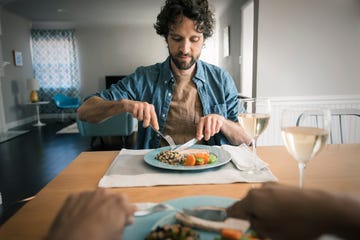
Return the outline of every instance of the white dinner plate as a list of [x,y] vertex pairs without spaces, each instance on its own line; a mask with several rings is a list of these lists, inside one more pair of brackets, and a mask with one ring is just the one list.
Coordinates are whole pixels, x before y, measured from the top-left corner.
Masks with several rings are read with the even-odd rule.
[[231,160],[231,156],[228,152],[217,146],[199,145],[195,145],[190,148],[191,149],[208,149],[210,153],[215,155],[216,157],[217,155],[217,161],[213,163],[201,165],[192,166],[174,165],[169,164],[165,163],[159,161],[155,158],[157,154],[165,150],[169,150],[171,148],[169,147],[164,147],[152,150],[151,152],[147,153],[144,157],[145,162],[150,165],[155,167],[172,170],[190,171],[203,170],[218,167],[223,165],[227,163]]

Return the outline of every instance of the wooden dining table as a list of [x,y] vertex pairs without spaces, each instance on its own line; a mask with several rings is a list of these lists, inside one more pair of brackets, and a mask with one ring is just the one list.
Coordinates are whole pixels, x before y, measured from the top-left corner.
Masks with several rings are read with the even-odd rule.
[[[118,155],[118,151],[96,151],[94,152],[83,152],[65,169],[39,192],[35,197],[24,206],[0,228],[0,239],[43,239],[58,211],[69,194],[77,192],[96,189],[100,180],[114,159]],[[360,198],[360,144],[343,144],[339,145],[331,144],[326,146],[321,153],[308,164],[305,177],[305,188],[316,188],[341,194],[348,194]],[[160,202],[181,197],[206,195],[220,196],[241,199],[252,188],[260,187],[261,183],[233,183],[229,184],[214,184],[141,187],[114,188],[110,191],[126,193],[131,202]],[[280,183],[298,186],[298,170],[297,163],[287,152],[283,146],[261,146],[257,148],[257,153],[261,159],[268,163],[271,170]]]

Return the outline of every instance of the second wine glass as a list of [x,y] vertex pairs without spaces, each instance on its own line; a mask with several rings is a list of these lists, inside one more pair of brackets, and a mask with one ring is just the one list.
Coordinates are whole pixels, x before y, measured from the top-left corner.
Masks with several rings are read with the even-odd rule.
[[269,124],[271,107],[270,104],[270,100],[266,98],[250,98],[248,99],[241,99],[239,102],[239,110],[238,119],[240,124],[243,128],[245,132],[252,142],[252,148],[254,156],[253,169],[249,170],[249,173],[255,173],[259,170],[256,166],[256,145],[258,137],[263,133]]
[[281,131],[284,144],[287,150],[294,159],[298,162],[299,174],[299,187],[303,189],[304,181],[305,168],[308,162],[316,156],[324,147],[329,136],[331,124],[331,117],[330,110],[324,109],[304,109],[293,107],[292,109],[283,109],[281,116]]

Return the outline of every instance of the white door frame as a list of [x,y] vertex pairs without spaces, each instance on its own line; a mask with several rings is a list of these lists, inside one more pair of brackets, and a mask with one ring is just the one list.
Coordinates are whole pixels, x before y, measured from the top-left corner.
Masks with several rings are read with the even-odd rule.
[[[0,133],[4,133],[8,130],[6,125],[5,114],[3,98],[2,93],[2,81],[4,74],[4,67],[5,67],[4,63],[2,59],[2,54],[0,53]],[[1,43],[1,37],[0,39],[0,45]],[[0,50],[1,52],[1,44],[0,46]]]
[[5,63],[3,60],[2,41],[1,35],[2,35],[1,23],[1,19],[2,13],[1,15],[2,9],[1,5],[0,8],[0,133],[8,132],[7,131],[5,115],[4,104],[3,100],[2,87],[2,79],[4,78],[5,68],[4,70],[5,66],[9,63]]
[[[0,77],[0,134],[3,133],[7,132],[8,128],[7,130],[5,119],[5,114],[3,100],[2,93],[2,89],[1,82],[3,77],[1,75]],[[0,69],[0,75],[3,72],[3,67],[1,67],[2,69]],[[1,62],[0,64],[2,65]]]
[[256,85],[257,63],[257,40],[258,18],[258,0],[248,0],[241,9],[241,40],[240,42],[241,56],[239,60],[240,64],[240,72],[241,86],[242,92],[239,94],[244,97],[256,97]]

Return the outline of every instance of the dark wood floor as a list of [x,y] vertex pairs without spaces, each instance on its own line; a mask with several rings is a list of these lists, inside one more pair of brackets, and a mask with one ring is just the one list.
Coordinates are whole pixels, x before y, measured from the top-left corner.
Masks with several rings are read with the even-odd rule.
[[79,134],[56,134],[57,131],[68,125],[72,124],[72,121],[62,122],[55,120],[45,120],[46,126],[40,127],[33,127],[32,124],[16,128],[16,130],[29,130],[31,131],[6,142],[0,143],[0,191],[2,195],[3,204],[0,208],[0,225],[15,213],[18,209],[22,207],[27,198],[34,196],[39,191],[83,151],[99,150],[116,150],[122,148],[118,145],[109,145],[104,149],[103,146],[95,145],[95,148],[91,149],[90,144],[90,139],[87,137],[83,137]]

